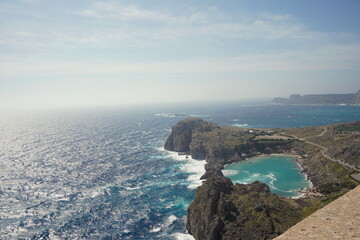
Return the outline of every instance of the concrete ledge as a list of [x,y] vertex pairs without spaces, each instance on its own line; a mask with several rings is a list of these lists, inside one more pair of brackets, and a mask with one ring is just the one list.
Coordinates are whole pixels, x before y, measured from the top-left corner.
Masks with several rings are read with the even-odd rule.
[[328,240],[333,239],[349,240],[352,239],[360,240],[360,185],[343,196],[324,207],[297,224],[280,236],[275,239],[280,240],[285,240],[313,239],[320,240],[324,239]]

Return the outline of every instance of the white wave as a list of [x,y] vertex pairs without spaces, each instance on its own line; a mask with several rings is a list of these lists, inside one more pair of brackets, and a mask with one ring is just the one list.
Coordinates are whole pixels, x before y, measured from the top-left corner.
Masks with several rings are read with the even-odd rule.
[[239,172],[236,170],[229,170],[223,169],[222,172],[224,175],[228,177],[229,176],[233,176],[238,174]]
[[248,184],[251,183],[255,181],[258,181],[263,182],[264,180],[264,176],[259,173],[255,173],[251,174],[248,178],[246,178],[241,181],[243,185],[244,184]]
[[191,158],[191,156],[181,155],[180,155],[176,152],[167,151],[162,148],[157,148],[157,150],[166,152],[170,157],[176,160],[183,162],[183,164],[180,168],[183,172],[188,173],[190,174],[188,178],[187,179],[190,183],[188,187],[190,189],[195,189],[202,184],[203,181],[201,180],[200,179],[203,174],[205,174],[205,167],[206,161],[204,160],[196,160]]
[[230,126],[241,127],[246,127],[249,125],[247,124],[233,124]]
[[250,176],[253,178],[258,178],[262,175],[259,173],[255,173]]
[[173,222],[177,220],[177,217],[173,215],[172,215],[168,217],[165,223],[166,226],[170,226]]
[[155,114],[155,116],[166,117],[172,117],[170,118],[179,117],[183,117],[190,116],[189,114],[183,113],[157,113],[159,114]]
[[163,224],[161,224],[155,227],[151,230],[149,231],[152,232],[158,232],[168,227],[172,224],[177,220],[177,217],[173,215],[172,215],[168,217]]
[[154,156],[150,156],[151,159],[162,159],[166,158],[166,156],[160,155],[156,155]]
[[298,199],[304,197],[306,194],[306,187],[305,189],[303,188],[301,189],[297,189],[296,191],[297,193],[298,194],[290,198],[294,199]]
[[195,239],[192,235],[188,234],[180,233],[176,233],[171,236],[173,236],[175,240],[195,240]]
[[[274,174],[270,173],[270,174],[265,175],[258,173],[252,173],[251,175],[247,177],[240,180],[235,181],[235,183],[244,184],[249,184],[256,181],[263,182],[263,183],[270,182],[271,187],[275,189],[274,182],[277,180]],[[226,175],[225,173],[225,176],[232,176],[230,175]],[[247,172],[247,175],[251,173]],[[234,170],[229,170],[231,171],[236,171]],[[227,171],[229,171],[228,170],[224,170]]]
[[270,179],[269,184],[268,184],[270,188],[272,188],[276,190],[277,190],[281,191],[276,187],[275,188],[275,183],[277,180],[277,179],[273,173],[272,173],[265,175],[265,176]]
[[299,191],[299,189],[291,190],[281,190],[277,188],[274,188],[278,191],[288,193],[295,193]]
[[126,190],[132,191],[141,189],[141,187],[139,186],[135,186],[137,187],[125,187]]
[[201,177],[204,173],[205,175],[205,170],[204,165],[205,167],[206,162],[205,160],[201,161],[188,158],[188,161],[181,167],[179,168],[183,171],[192,174],[186,179],[192,183],[187,187],[190,189],[195,189],[202,184],[202,180],[200,180]]
[[160,227],[155,227],[149,231],[152,233],[155,233],[160,231],[162,228]]
[[166,117],[175,117],[175,115],[174,114],[164,113],[157,113],[159,114],[155,114],[155,116]]
[[271,179],[272,182],[278,181],[277,180],[276,176],[272,173],[268,174],[266,176]]
[[188,116],[199,118],[204,118],[209,117],[209,115],[199,114],[191,114]]

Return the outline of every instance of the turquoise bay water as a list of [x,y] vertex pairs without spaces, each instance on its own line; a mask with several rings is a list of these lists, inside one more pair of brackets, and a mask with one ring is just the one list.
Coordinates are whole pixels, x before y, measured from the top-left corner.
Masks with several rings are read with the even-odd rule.
[[309,187],[311,184],[301,172],[300,167],[295,163],[295,157],[269,155],[271,156],[258,157],[225,166],[225,170],[223,170],[224,175],[230,178],[235,183],[247,184],[255,181],[259,181],[267,184],[270,188],[271,192],[286,197],[294,197],[299,196],[299,191],[300,189]]

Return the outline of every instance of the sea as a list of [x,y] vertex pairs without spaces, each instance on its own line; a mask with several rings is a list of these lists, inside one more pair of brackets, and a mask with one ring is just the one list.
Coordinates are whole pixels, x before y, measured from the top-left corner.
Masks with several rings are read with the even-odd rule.
[[[224,103],[123,107],[51,110],[14,112],[2,112],[0,119],[0,239],[147,239],[193,239],[186,231],[186,218],[187,208],[193,199],[196,187],[202,183],[199,178],[204,172],[205,161],[198,161],[163,150],[163,146],[173,126],[180,120],[190,117],[197,117],[223,125],[264,128],[311,126],[360,120],[360,106],[304,106],[264,105],[257,103],[228,102]],[[263,174],[255,167],[245,169],[250,175],[254,173]],[[280,186],[286,178],[277,178],[274,186]]]

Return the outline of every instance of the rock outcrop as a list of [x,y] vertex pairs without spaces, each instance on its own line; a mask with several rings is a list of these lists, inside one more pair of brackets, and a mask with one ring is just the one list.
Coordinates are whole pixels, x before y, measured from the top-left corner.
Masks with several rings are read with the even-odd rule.
[[271,193],[267,185],[259,182],[255,182],[247,185],[237,184],[233,185],[230,179],[213,175],[207,179],[205,183],[196,190],[195,198],[188,209],[188,217],[187,226],[189,233],[193,235],[197,240],[213,240],[224,239],[228,240],[237,239],[246,239],[250,240],[261,239],[271,239],[286,231],[290,227],[302,219],[302,213],[300,205],[296,200],[286,199]]
[[360,90],[356,93],[355,100],[355,105],[360,105]]
[[204,122],[202,119],[196,118],[191,118],[181,121],[179,121],[176,125],[172,127],[172,131],[166,142],[164,147],[166,150],[180,152],[190,152],[190,144],[192,140],[192,131],[197,128]]
[[289,99],[283,98],[276,98],[272,100],[272,103],[279,104],[287,104],[310,105],[338,105],[342,104],[349,105],[360,105],[360,91],[354,94],[313,94],[305,95],[301,96],[300,94],[294,94],[289,97]]

